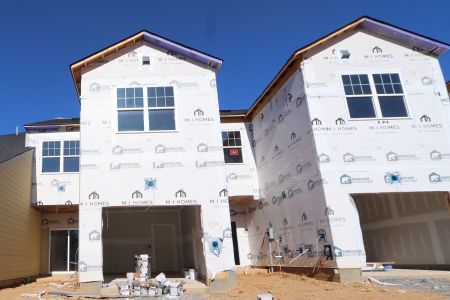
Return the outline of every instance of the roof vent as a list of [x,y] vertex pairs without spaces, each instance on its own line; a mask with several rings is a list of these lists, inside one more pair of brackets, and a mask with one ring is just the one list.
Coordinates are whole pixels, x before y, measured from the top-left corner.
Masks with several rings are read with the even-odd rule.
[[350,54],[349,50],[347,50],[343,49],[345,50],[340,50],[341,58],[342,59],[348,59],[350,58]]
[[150,65],[150,57],[148,56],[142,56],[142,65]]

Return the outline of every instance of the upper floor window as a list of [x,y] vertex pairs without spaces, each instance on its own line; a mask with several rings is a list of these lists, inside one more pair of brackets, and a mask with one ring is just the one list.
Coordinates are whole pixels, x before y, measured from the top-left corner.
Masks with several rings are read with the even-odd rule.
[[148,100],[149,131],[162,130],[175,130],[175,117],[174,110],[175,112],[174,94],[173,87],[147,87]]
[[74,141],[64,141],[64,151],[63,168],[64,172],[79,172],[79,142],[78,140]]
[[42,155],[42,173],[56,172],[60,172],[60,156],[61,150],[60,152],[61,145],[60,141],[50,141],[46,142],[43,142]]
[[390,74],[373,74],[371,78],[366,74],[342,75],[342,80],[346,97],[347,105],[349,110],[350,118],[355,119],[375,118],[380,115],[383,118],[406,117],[408,116],[406,105],[404,99],[403,89],[401,84],[399,75],[395,73]]
[[117,95],[118,123],[118,131],[122,132],[147,131],[175,130],[175,104],[173,87],[150,87],[146,89],[140,88],[117,88]]
[[222,136],[223,148],[225,163],[243,163],[242,149],[241,136],[240,131],[222,131]]
[[404,99],[404,94],[400,79],[398,74],[373,74],[373,78],[378,96],[379,103],[381,112],[383,117],[407,117],[408,115]]
[[143,92],[143,88],[118,88],[117,91],[118,124],[118,131],[144,131],[144,115]]
[[70,141],[63,141],[63,150],[61,153],[61,141],[47,141],[43,142],[42,153],[42,173],[57,173],[62,171],[65,172],[79,172],[79,140],[74,140]]

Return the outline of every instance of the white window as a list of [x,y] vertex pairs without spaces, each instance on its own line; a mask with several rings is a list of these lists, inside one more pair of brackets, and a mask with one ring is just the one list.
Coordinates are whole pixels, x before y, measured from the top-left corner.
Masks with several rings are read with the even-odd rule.
[[61,145],[60,141],[49,141],[47,142],[43,142],[42,155],[42,171],[43,173],[47,173],[60,172],[60,145]]
[[225,163],[243,163],[242,146],[240,131],[222,131],[222,136],[223,148]]
[[63,153],[64,157],[63,164],[63,168],[64,172],[79,172],[79,143],[78,139],[73,141],[64,141],[64,149]]
[[175,130],[175,117],[174,110],[175,112],[174,94],[173,87],[147,87],[148,99],[149,131],[162,130]]
[[341,75],[345,95],[350,117],[352,119],[385,118],[395,118],[408,117],[407,107],[406,107],[404,94],[399,75],[395,73],[388,73],[384,74],[373,74],[371,78],[366,74]]
[[61,156],[61,141],[47,141],[43,142],[42,153],[42,173],[53,173],[66,172],[79,172],[79,140],[74,140],[70,141],[63,141],[64,148]]
[[399,75],[394,73],[389,73],[385,74],[373,74],[373,78],[378,96],[378,100],[382,116],[387,118],[394,117],[407,117],[408,114],[405,102],[404,94]]
[[117,88],[117,95],[118,123],[118,132],[124,132],[155,131],[172,131],[176,129],[175,120],[175,107],[174,90],[172,86],[167,87],[148,87],[147,89],[139,88]]
[[143,88],[118,88],[117,91],[118,124],[118,131],[144,131],[144,116],[143,93]]

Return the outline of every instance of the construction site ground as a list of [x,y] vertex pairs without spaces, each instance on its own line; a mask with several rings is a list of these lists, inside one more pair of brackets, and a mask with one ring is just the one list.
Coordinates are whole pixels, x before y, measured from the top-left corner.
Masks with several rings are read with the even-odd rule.
[[[268,274],[263,270],[253,270],[238,273],[238,286],[225,294],[210,294],[206,288],[195,288],[195,285],[187,285],[186,296],[171,299],[248,299],[255,300],[258,294],[272,294],[275,299],[399,299],[413,300],[418,299],[450,299],[450,271],[399,270],[393,270],[382,272],[364,272],[365,277],[371,277],[383,283],[388,283],[397,285],[381,285],[377,283],[372,283],[367,280],[359,283],[345,284],[318,280],[304,276],[279,272]],[[0,290],[0,299],[14,300],[19,299],[39,299],[39,294],[43,293],[40,299],[66,299],[65,297],[49,296],[48,291],[78,291],[76,278],[60,275],[40,278],[35,282],[15,287]],[[69,299],[88,299],[82,297],[66,298]],[[158,299],[143,297],[136,299]]]

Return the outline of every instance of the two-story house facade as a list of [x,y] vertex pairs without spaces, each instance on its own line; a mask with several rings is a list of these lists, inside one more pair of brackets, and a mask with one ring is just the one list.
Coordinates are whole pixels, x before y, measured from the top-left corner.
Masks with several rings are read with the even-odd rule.
[[[365,16],[295,52],[275,78],[249,110],[243,116],[243,121],[251,123],[251,138],[261,194],[259,204],[247,204],[246,215],[250,250],[248,257],[253,265],[307,268],[310,274],[325,273],[328,278],[340,277],[341,281],[347,281],[360,276],[367,261],[387,262],[401,266],[446,266],[450,264],[448,235],[450,226],[448,173],[449,165],[446,154],[450,151],[449,136],[449,100],[438,58],[449,45]],[[268,244],[267,231],[270,227],[275,232],[274,241]]]
[[222,279],[232,282],[235,265],[262,267],[274,266],[340,281],[358,281],[367,261],[382,261],[404,266],[444,267],[450,265],[448,233],[450,227],[449,202],[450,139],[449,100],[438,57],[449,49],[449,45],[368,17],[363,17],[295,52],[268,86],[248,110],[220,111],[215,77],[223,61],[218,58],[145,31],[140,32],[70,65],[80,104],[80,119],[58,119],[26,124],[26,146],[34,148],[32,188],[32,204],[42,213],[41,273],[80,271],[80,282],[99,284],[110,274],[123,274],[133,269],[133,255],[147,252],[152,258],[152,272],[180,272],[187,268],[195,269],[199,277],[210,283]]

